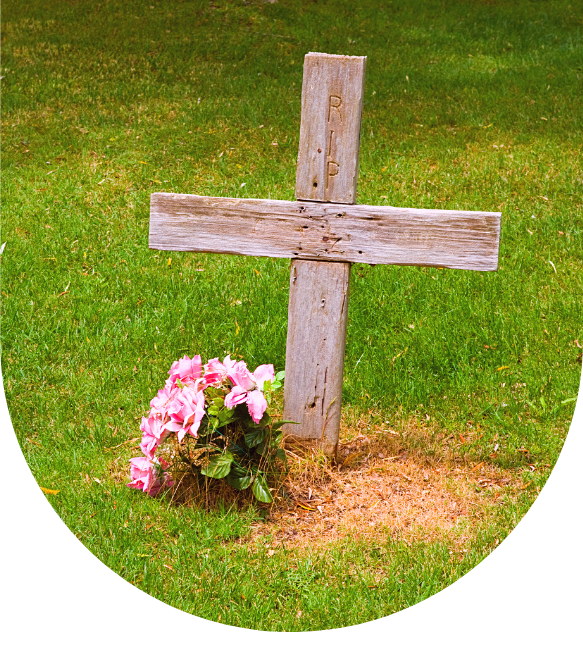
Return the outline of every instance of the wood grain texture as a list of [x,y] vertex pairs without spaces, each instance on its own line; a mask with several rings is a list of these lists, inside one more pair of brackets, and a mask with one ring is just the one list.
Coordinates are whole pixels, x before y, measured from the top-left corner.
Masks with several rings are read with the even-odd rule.
[[350,263],[325,263],[314,261],[293,261],[291,265],[288,326],[286,356],[286,375],[284,391],[284,419],[301,423],[297,425],[284,425],[284,434],[303,440],[321,440],[332,447],[337,445],[339,433],[348,304]]
[[344,203],[356,203],[359,147],[366,62],[366,57],[346,56],[317,53],[309,53],[305,56],[303,78],[301,122],[295,193],[297,199]]
[[338,445],[351,263],[417,265],[488,271],[497,269],[501,213],[411,209],[356,205],[358,162],[366,58],[310,53],[305,57],[302,96],[302,114],[296,184],[296,202],[268,200],[217,198],[178,194],[151,194],[150,248],[292,258],[284,398],[284,418],[300,423],[284,426],[284,434],[303,440],[319,440],[334,448]]
[[151,195],[150,248],[167,250],[209,252],[298,259],[424,266],[490,271],[497,270],[501,213],[395,208],[386,206],[344,205],[326,203],[224,198],[177,194],[156,193]]
[[[341,258],[342,263],[333,264],[304,260],[301,247],[309,237],[309,245],[319,258],[322,244],[326,255],[341,241],[325,217],[314,223],[313,214],[308,214],[308,221],[300,226],[300,237],[293,252],[296,258],[291,265],[284,415],[302,423],[298,426],[288,425],[286,432],[304,440],[319,440],[336,450],[339,434],[350,269],[349,259]],[[305,56],[302,95],[302,110],[296,180],[296,199],[301,200],[352,204],[356,202],[359,151],[366,58],[310,53]],[[299,206],[299,212],[311,211],[311,205]],[[342,219],[344,215],[337,211],[332,218]]]

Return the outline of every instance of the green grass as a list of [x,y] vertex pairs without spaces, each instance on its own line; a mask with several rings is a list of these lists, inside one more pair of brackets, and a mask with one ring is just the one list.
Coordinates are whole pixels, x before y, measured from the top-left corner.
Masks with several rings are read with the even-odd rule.
[[[569,425],[581,373],[583,263],[582,176],[583,11],[580,2],[312,2],[150,2],[11,2],[3,5],[2,122],[3,155],[2,366],[11,417],[24,454],[40,485],[60,492],[47,497],[65,522],[103,562],[145,591],[185,611],[238,626],[289,631],[345,626],[387,615],[435,594],[477,564],[516,525],[549,475],[539,464],[555,464]],[[284,368],[289,263],[281,260],[155,252],[147,247],[149,193],[161,190],[214,195],[293,199],[303,57],[308,50],[368,56],[361,149],[359,203],[502,211],[500,266],[497,273],[357,265],[353,267],[343,402],[348,417],[373,410],[373,420],[399,427],[414,418],[453,432],[478,424],[484,436],[468,448],[467,459],[484,460],[498,443],[496,463],[535,485],[474,533],[468,553],[458,559],[446,542],[406,544],[393,539],[371,546],[349,539],[324,551],[279,550],[273,555],[231,541],[244,537],[260,510],[202,512],[143,497],[112,479],[109,472],[133,454],[128,448],[108,449],[139,435],[139,419],[165,378],[170,362],[184,354],[212,356],[238,352],[252,366],[268,361]],[[530,450],[531,471],[518,448]]]

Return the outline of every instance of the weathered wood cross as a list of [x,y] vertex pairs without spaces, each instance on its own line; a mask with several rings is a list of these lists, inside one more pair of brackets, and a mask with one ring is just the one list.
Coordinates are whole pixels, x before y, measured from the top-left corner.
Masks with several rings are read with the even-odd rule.
[[300,440],[318,440],[335,449],[339,433],[350,271],[352,263],[412,265],[488,271],[497,269],[501,213],[411,209],[377,206],[355,205],[366,58],[310,53],[305,56],[295,202],[285,201],[212,197],[154,192],[151,197],[149,247],[156,249],[292,258],[291,269],[284,397],[284,418],[300,424],[286,426]]

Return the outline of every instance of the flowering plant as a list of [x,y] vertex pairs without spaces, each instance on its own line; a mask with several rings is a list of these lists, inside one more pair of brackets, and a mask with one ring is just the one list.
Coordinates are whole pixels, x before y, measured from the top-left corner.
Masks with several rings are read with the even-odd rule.
[[266,478],[277,459],[285,463],[286,455],[280,444],[282,434],[280,428],[286,421],[273,422],[267,411],[272,392],[282,386],[284,371],[275,374],[272,364],[261,365],[251,373],[244,361],[232,360],[228,354],[222,362],[217,358],[211,359],[202,367],[202,358],[198,355],[191,359],[186,356],[172,364],[166,384],[150,402],[151,409],[148,417],[143,417],[140,425],[143,435],[140,446],[144,456],[131,459],[131,482],[127,485],[145,492],[152,496],[173,485],[170,473],[174,465],[156,456],[157,449],[173,433],[177,440],[177,454],[193,471],[210,478],[223,479],[234,489],[243,490],[251,486],[254,496],[260,501],[267,503],[273,501]]

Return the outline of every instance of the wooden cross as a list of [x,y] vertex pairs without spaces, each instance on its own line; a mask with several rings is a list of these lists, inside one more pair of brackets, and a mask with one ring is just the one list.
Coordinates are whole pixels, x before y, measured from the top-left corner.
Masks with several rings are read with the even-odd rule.
[[157,249],[292,258],[291,268],[284,397],[284,418],[300,424],[287,426],[287,431],[303,441],[319,440],[327,447],[336,449],[339,433],[350,272],[352,263],[411,265],[490,271],[497,269],[501,213],[416,209],[355,205],[366,58],[310,53],[305,56],[302,95],[300,139],[294,202],[286,201],[212,197],[155,192],[151,197],[149,248]]

